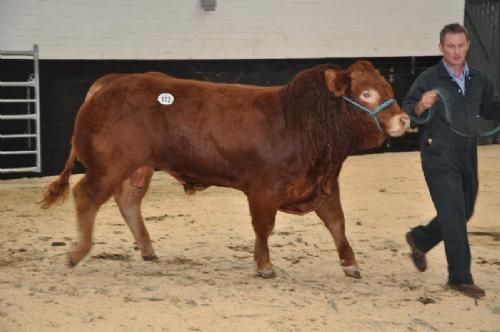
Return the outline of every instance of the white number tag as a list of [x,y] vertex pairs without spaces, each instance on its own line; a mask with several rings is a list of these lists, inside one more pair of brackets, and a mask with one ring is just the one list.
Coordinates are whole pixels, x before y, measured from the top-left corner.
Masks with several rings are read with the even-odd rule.
[[163,93],[159,95],[157,99],[160,104],[165,105],[169,105],[173,104],[174,100],[174,96],[172,94],[168,93]]

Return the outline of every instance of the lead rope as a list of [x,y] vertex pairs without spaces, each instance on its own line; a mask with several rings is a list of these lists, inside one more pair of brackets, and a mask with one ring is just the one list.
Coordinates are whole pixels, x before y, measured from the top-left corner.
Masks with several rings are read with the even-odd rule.
[[[439,89],[436,89],[438,95],[441,103],[443,105],[444,115],[449,129],[456,134],[463,137],[470,138],[474,138],[491,136],[496,134],[500,132],[500,126],[486,132],[481,133],[477,135],[469,135],[462,132],[456,129],[451,125],[449,108],[443,92]],[[427,111],[425,117],[421,118],[422,117],[416,117],[410,114],[411,121],[418,125],[422,125],[427,123],[435,116],[436,112],[436,107],[433,106]]]

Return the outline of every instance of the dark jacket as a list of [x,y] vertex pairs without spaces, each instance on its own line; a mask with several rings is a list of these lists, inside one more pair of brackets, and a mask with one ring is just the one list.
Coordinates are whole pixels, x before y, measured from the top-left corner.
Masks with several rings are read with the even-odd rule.
[[[463,96],[457,83],[454,82],[444,66],[443,61],[439,63],[420,74],[410,89],[403,103],[404,112],[415,117],[414,109],[424,92],[434,89],[438,89],[443,100],[439,100],[435,105],[436,116],[423,127],[423,138],[437,138],[448,141],[456,139],[458,135],[449,130],[450,126],[458,131],[471,136],[476,136],[480,134],[479,117],[489,120],[495,120],[500,121],[500,98],[496,94],[493,82],[483,73],[469,66],[469,75],[466,79],[465,88],[467,95]],[[443,104],[447,103],[447,113]],[[421,118],[426,116],[425,112]]]

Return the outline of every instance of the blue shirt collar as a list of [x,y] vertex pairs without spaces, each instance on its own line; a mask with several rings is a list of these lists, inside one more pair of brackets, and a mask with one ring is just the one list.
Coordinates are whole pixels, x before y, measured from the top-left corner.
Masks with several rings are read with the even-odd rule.
[[448,66],[444,60],[442,60],[444,66],[447,71],[452,78],[463,79],[469,76],[469,67],[467,61],[465,62],[463,71],[460,76],[456,76],[453,70]]

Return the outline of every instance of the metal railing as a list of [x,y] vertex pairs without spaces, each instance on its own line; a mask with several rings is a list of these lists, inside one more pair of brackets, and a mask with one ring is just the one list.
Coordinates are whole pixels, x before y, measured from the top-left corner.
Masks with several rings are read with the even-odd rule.
[[[0,150],[0,156],[27,155],[35,155],[35,165],[27,167],[23,166],[7,168],[0,168],[0,173],[15,173],[36,172],[40,173],[42,169],[41,164],[41,142],[40,119],[39,67],[39,58],[38,45],[34,44],[33,50],[27,51],[4,51],[0,50],[0,60],[4,59],[17,60],[33,60],[33,72],[29,77],[27,81],[0,81],[0,87],[15,88],[27,88],[27,98],[0,98],[0,104],[4,104],[23,103],[28,104],[28,112],[25,114],[0,114],[0,121],[26,121],[26,131],[21,133],[14,133],[4,134],[0,132],[0,140],[17,139],[28,139],[27,149],[7,150]],[[30,89],[34,90],[34,96],[30,97]],[[33,139],[35,140],[34,148],[31,143]],[[32,109],[31,105],[35,106]]]

